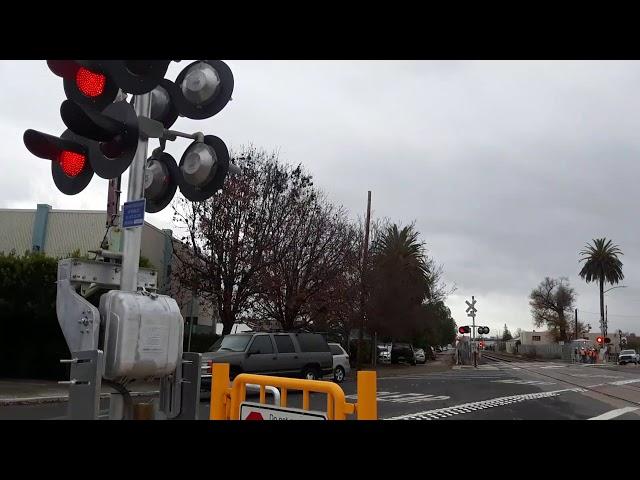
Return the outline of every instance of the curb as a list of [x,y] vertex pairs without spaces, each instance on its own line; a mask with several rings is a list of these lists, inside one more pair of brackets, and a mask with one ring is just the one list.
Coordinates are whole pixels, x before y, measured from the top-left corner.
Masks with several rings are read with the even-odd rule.
[[[4,398],[0,399],[0,407],[4,406],[36,404],[59,403],[68,402],[69,398],[69,395],[60,395],[56,396],[27,397],[15,398]],[[150,391],[146,392],[130,392],[131,397],[141,397],[158,395],[160,391]],[[101,393],[100,398],[102,399],[109,398],[111,394],[109,393]]]

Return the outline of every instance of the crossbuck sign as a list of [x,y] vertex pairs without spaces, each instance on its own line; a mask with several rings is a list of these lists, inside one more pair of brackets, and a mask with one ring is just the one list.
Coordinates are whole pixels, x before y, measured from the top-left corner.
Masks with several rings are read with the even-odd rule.
[[471,317],[475,317],[476,315],[477,310],[475,307],[476,301],[474,297],[472,295],[472,302],[466,301],[464,302],[469,306],[466,310],[468,316]]

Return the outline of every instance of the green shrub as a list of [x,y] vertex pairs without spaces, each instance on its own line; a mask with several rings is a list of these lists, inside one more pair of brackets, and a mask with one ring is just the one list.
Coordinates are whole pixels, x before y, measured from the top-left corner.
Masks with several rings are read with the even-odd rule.
[[55,309],[56,293],[57,260],[40,253],[27,253],[23,256],[19,256],[14,253],[6,254],[0,251],[0,377],[11,378],[27,378],[62,379],[68,377],[68,367],[59,363],[60,358],[69,358],[70,354],[58,322]]

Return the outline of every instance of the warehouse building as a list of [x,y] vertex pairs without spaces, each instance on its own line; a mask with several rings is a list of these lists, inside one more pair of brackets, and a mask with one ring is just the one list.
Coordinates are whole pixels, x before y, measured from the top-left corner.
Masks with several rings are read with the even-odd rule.
[[[36,209],[0,209],[0,252],[7,254],[11,252],[21,255],[27,252],[41,252],[54,258],[68,258],[74,252],[84,255],[99,248],[105,236],[107,215],[106,211],[78,210],[54,210],[50,205],[38,204]],[[172,231],[168,229],[159,229],[145,221],[142,231],[141,248],[141,256],[146,257],[157,272],[159,291],[165,293],[170,291],[173,252]],[[211,308],[207,308],[201,300],[187,294],[176,298],[181,307],[182,313],[187,324],[192,321],[194,326],[193,333],[211,333],[216,330],[217,318]]]

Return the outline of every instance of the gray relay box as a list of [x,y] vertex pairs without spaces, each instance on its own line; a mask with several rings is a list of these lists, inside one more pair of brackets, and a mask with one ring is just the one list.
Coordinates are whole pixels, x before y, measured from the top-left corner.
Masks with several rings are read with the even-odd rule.
[[99,308],[101,320],[100,342],[104,352],[104,378],[111,379],[125,377],[133,379],[164,376],[174,372],[182,355],[183,334],[184,324],[179,308],[175,300],[169,296],[138,293],[113,290],[102,295]]

